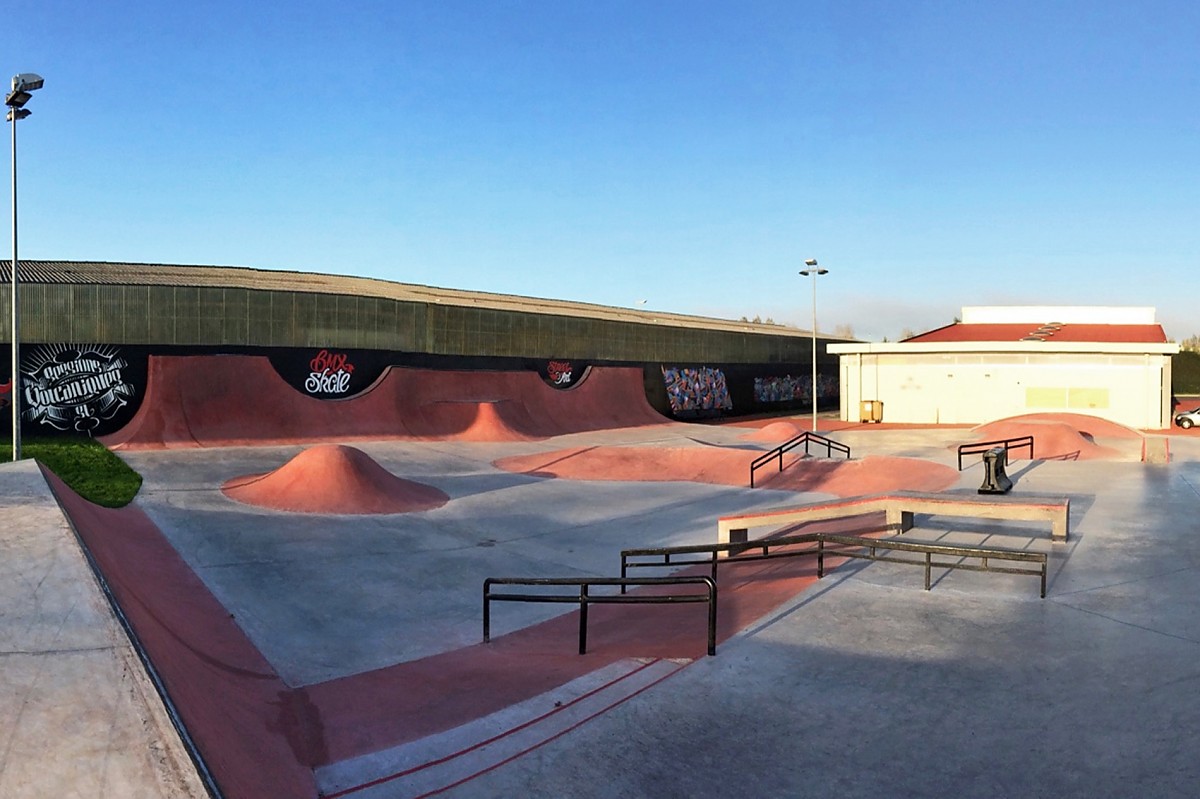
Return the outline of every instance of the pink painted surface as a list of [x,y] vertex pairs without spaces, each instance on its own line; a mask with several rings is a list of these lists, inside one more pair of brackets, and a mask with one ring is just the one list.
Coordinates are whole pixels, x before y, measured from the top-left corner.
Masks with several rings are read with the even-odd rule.
[[982,431],[991,424],[1002,423],[1032,423],[1051,422],[1064,424],[1074,428],[1085,436],[1117,438],[1141,438],[1143,433],[1135,429],[1116,422],[1085,414],[1069,413],[1036,413],[1010,417],[977,427],[975,431]]
[[[635,609],[600,604],[589,611],[588,653],[580,657],[576,652],[579,619],[577,611],[495,638],[490,642],[303,688],[304,705],[316,709],[325,732],[323,762],[333,762],[444,731],[537,695],[624,658],[700,658],[705,656],[706,605],[686,605],[642,605]],[[813,557],[735,564],[720,568],[717,643],[725,641],[783,604],[817,580]],[[867,534],[881,529],[883,513],[875,520],[861,518],[814,523],[805,530]],[[501,602],[493,607],[493,636],[504,630],[505,606]],[[708,567],[694,567],[679,574],[708,574]],[[845,558],[826,558],[826,568],[845,562]]]
[[162,679],[186,726],[228,799],[260,799],[264,797],[315,797],[317,789],[310,767],[313,728],[311,712],[287,686],[227,612],[142,511],[133,506],[115,510],[96,506],[79,497],[48,470],[42,469],[56,497],[91,554]]
[[[826,417],[818,419],[818,433],[825,434],[842,430],[912,430],[970,428],[969,424],[930,424],[890,423],[886,421],[879,423],[862,423],[858,421],[844,421]],[[759,430],[782,422],[795,426],[798,432],[811,429],[811,414],[799,413],[782,417],[772,415],[768,417],[752,418],[737,417],[724,419],[697,420],[697,423],[717,426],[742,427],[752,430]],[[769,439],[765,439],[770,443],[780,443]]]
[[222,492],[234,500],[247,504],[290,512],[344,514],[392,514],[427,510],[440,507],[448,502],[449,496],[435,487],[397,477],[386,470],[361,450],[344,445],[318,445],[305,450],[273,472],[232,478],[222,486]]
[[[503,458],[493,462],[496,467],[509,471],[537,476],[587,480],[658,481],[687,481],[739,486],[748,486],[750,464],[762,452],[732,448],[710,447],[682,448],[638,447],[577,447],[553,452]],[[954,485],[958,479],[958,473],[950,467],[918,459],[874,455],[860,460],[797,458],[789,454],[784,457],[784,470],[769,464],[757,471],[756,486],[802,492],[820,492],[849,496],[896,490],[939,491]]]
[[[307,687],[288,686],[145,514],[134,506],[112,511],[86,502],[47,471],[47,480],[88,548],[163,681],[188,730],[225,795],[231,799],[317,799],[313,768],[442,732],[540,694],[618,660],[631,657],[696,658],[704,656],[706,615],[703,604],[638,607],[597,606],[590,611],[588,655],[576,655],[578,612],[504,635],[504,607],[493,608],[494,641]],[[717,640],[724,641],[787,601],[816,580],[812,557],[722,566]],[[852,519],[811,525],[809,529],[836,532],[871,532],[879,527]],[[844,560],[826,557],[827,570]],[[707,574],[707,567],[694,567],[690,573]]]
[[[1113,422],[1080,414],[1033,414],[996,421],[976,428],[972,431],[978,441],[1001,440],[1029,435],[1034,437],[1033,458],[1041,460],[1083,460],[1116,458],[1122,456],[1118,450],[1094,443],[1095,437],[1122,438],[1141,438],[1140,432]],[[1015,450],[1010,457],[1023,458],[1028,450]]]
[[498,441],[531,439],[591,430],[670,423],[650,406],[645,397],[640,368],[593,367],[584,381],[566,392],[549,387],[532,371],[465,372],[392,367],[372,387],[356,397],[335,401],[319,400],[293,389],[275,371],[265,356],[222,355],[218,356],[150,356],[146,394],[136,415],[124,429],[101,440],[113,449],[143,449],[379,439],[444,439]]
[[753,431],[740,437],[744,440],[779,444],[788,441],[804,432],[804,428],[798,423],[787,421],[773,421]]

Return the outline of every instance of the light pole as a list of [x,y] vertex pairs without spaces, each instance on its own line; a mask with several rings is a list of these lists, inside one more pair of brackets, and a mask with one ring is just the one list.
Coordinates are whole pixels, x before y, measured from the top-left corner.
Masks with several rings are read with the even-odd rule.
[[5,104],[8,108],[6,119],[12,124],[12,251],[11,274],[11,368],[10,372],[12,416],[12,455],[14,463],[21,458],[19,364],[18,251],[17,176],[17,121],[28,117],[32,112],[23,107],[31,97],[30,93],[43,87],[44,79],[35,73],[21,73],[12,78],[12,91],[6,95]]
[[799,272],[800,276],[812,276],[812,384],[811,388],[812,402],[812,431],[817,433],[817,321],[816,280],[817,276],[827,274],[829,270],[819,267],[816,259],[806,259],[804,262],[807,268]]

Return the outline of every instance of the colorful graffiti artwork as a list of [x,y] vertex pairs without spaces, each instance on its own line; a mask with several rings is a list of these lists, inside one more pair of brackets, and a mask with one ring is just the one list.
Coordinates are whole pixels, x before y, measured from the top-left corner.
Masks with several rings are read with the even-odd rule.
[[727,410],[731,410],[733,406],[728,390],[725,376],[722,370],[708,367],[691,368],[671,367],[663,367],[662,372],[672,412],[676,414],[692,412]]
[[341,395],[349,392],[351,376],[354,371],[354,365],[348,361],[348,355],[344,353],[332,353],[323,348],[310,362],[310,373],[304,384],[304,390],[311,394]]
[[10,396],[12,392],[12,379],[0,385],[0,410],[7,408],[10,403]]
[[36,347],[22,361],[22,418],[61,431],[71,431],[90,434],[105,421],[113,418],[135,395],[135,387],[122,376],[128,364],[112,346],[65,344]]
[[[755,400],[760,403],[777,403],[799,401],[812,404],[812,379],[808,376],[794,377],[790,375],[770,377],[755,378],[754,383]],[[825,403],[839,397],[839,385],[837,379],[824,375],[818,375],[817,386],[818,403]]]

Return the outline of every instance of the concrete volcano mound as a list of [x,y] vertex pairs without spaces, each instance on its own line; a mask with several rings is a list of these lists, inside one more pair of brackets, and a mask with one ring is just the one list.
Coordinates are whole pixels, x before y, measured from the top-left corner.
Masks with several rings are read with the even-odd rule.
[[[976,427],[972,432],[984,441],[1022,437],[1028,435],[1034,437],[1033,458],[1039,460],[1088,460],[1117,458],[1120,454],[1117,450],[1096,443],[1094,435],[1085,428],[1089,427],[1096,428],[1110,434],[1114,428],[1122,435],[1129,436],[1128,429],[1104,420],[1068,414],[1057,415],[1044,414],[1007,418]],[[1018,450],[1015,457],[1025,457],[1028,450]]]
[[448,495],[434,487],[397,477],[386,470],[361,450],[343,445],[321,445],[308,448],[274,471],[263,474],[246,475],[228,480],[222,486],[223,493],[238,502],[287,512],[330,514],[394,514],[434,509],[448,503]]
[[774,443],[784,443],[800,435],[803,431],[799,425],[786,421],[776,421],[745,435],[741,436],[741,440]]

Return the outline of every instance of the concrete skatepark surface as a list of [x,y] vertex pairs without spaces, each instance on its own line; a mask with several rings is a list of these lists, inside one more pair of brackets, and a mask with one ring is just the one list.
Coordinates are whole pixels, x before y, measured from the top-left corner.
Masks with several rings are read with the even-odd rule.
[[[1013,524],[921,519],[908,538],[1050,551],[1052,584],[1044,601],[1029,577],[950,572],[924,593],[919,569],[889,564],[843,564],[818,584],[806,560],[737,566],[722,575],[721,637],[716,658],[703,657],[702,615],[696,608],[594,609],[590,653],[575,655],[575,615],[544,604],[494,608],[494,645],[480,646],[480,587],[484,576],[616,574],[621,547],[712,542],[720,514],[828,498],[837,492],[760,489],[683,478],[649,457],[660,478],[539,476],[562,453],[660,451],[682,464],[679,450],[753,457],[744,427],[670,424],[491,442],[393,440],[356,444],[387,472],[439,489],[451,500],[439,508],[396,515],[298,515],[238,505],[219,490],[233,476],[271,472],[304,450],[298,445],[123,453],[147,480],[135,507],[120,513],[120,545],[98,541],[128,573],[128,589],[141,598],[167,660],[176,658],[210,718],[197,721],[220,768],[244,781],[226,788],[228,796],[585,796],[590,797],[772,795],[839,796],[1189,796],[1200,773],[1189,741],[1200,729],[1200,701],[1193,698],[1200,630],[1193,586],[1199,556],[1193,519],[1200,483],[1200,440],[1180,437],[1172,464],[1151,466],[1128,460],[1039,460],[1013,464],[1014,495],[1070,494],[1073,540],[1052,545],[1041,530]],[[851,429],[830,434],[854,448],[855,463],[890,462],[915,476],[953,474],[944,490],[973,492],[982,477],[979,465],[957,474],[953,447],[978,437],[965,430]],[[526,474],[497,467],[520,460],[543,465]],[[79,519],[110,514],[72,506]],[[22,760],[7,756],[0,783]],[[90,525],[111,540],[113,521]],[[47,496],[15,502],[46,506]]]

